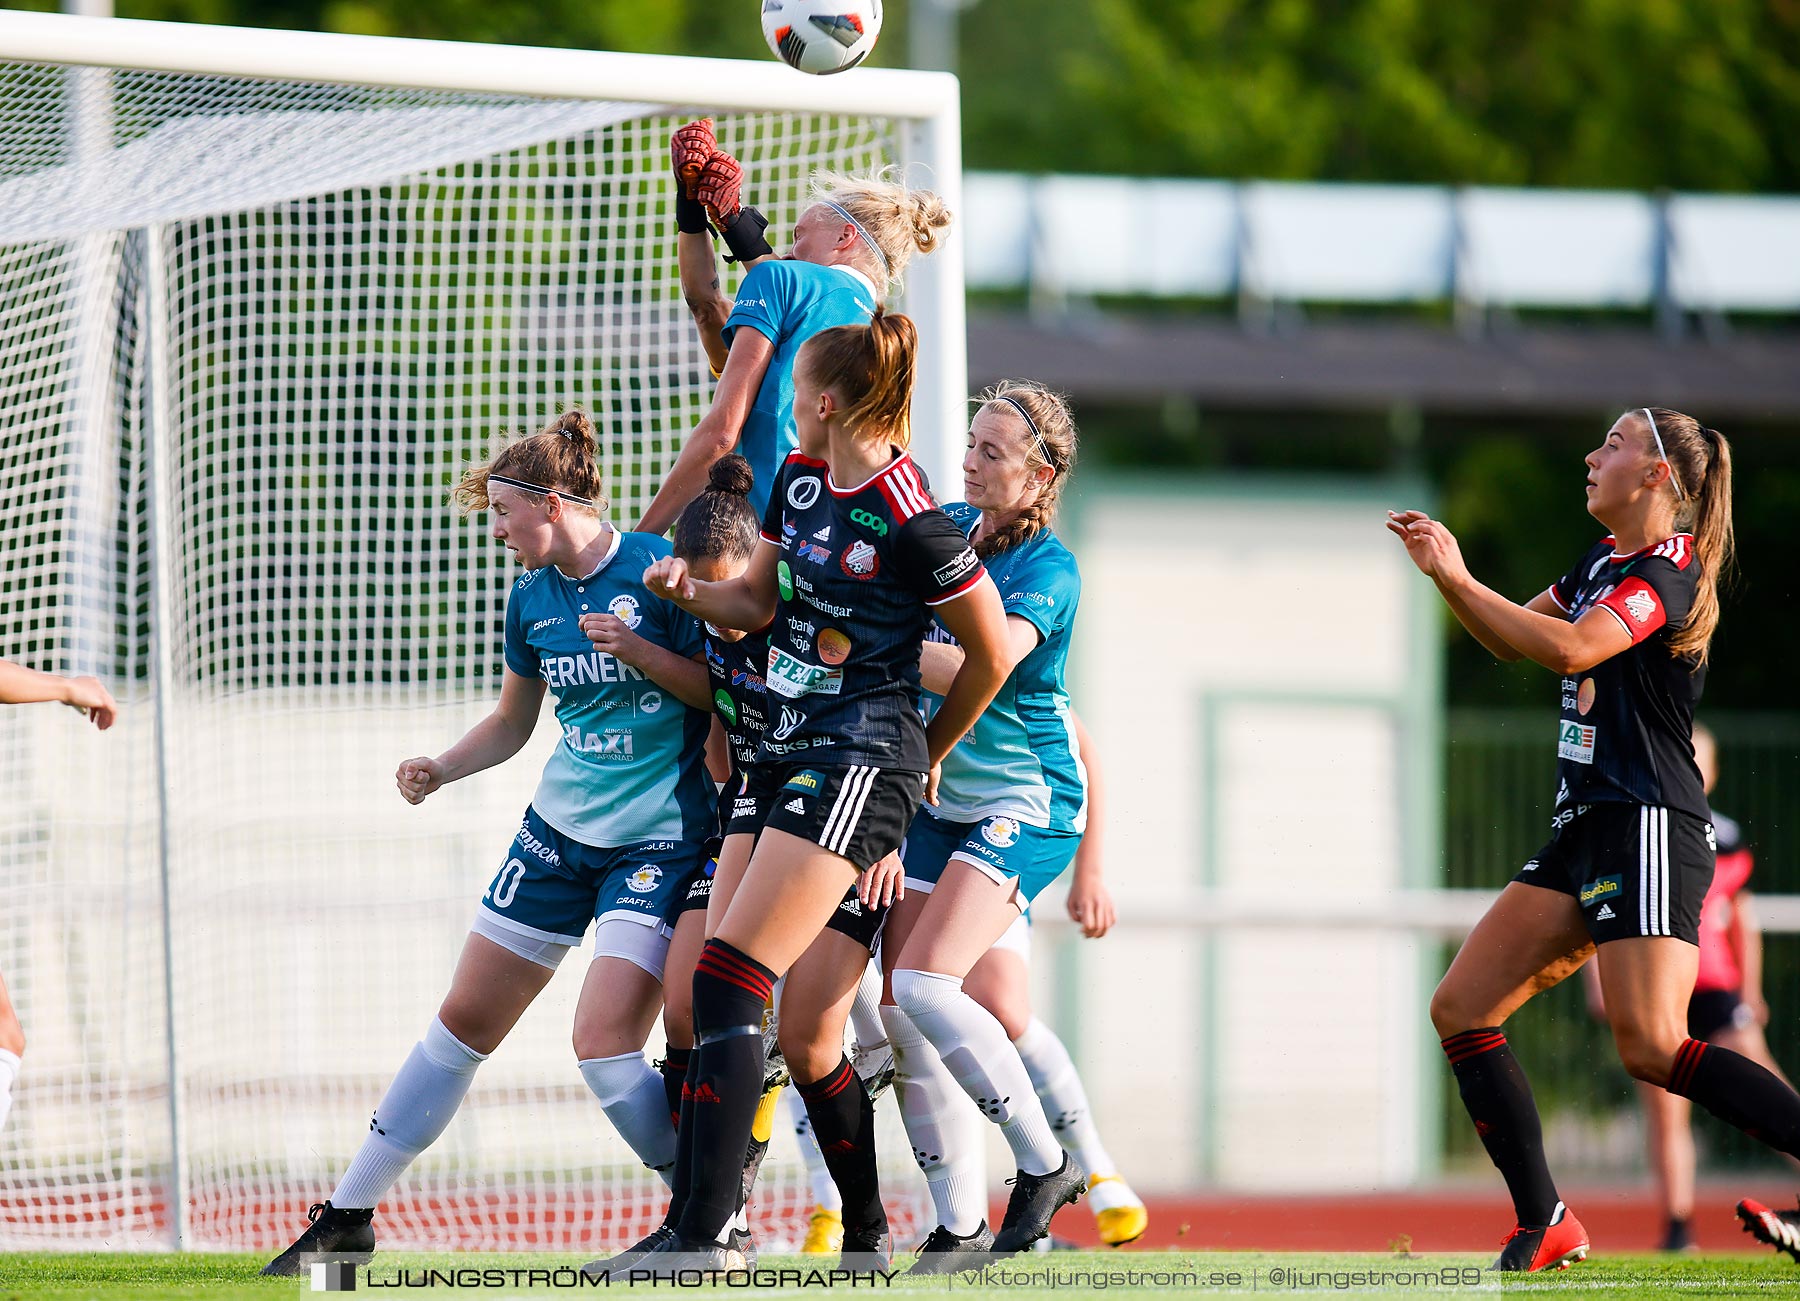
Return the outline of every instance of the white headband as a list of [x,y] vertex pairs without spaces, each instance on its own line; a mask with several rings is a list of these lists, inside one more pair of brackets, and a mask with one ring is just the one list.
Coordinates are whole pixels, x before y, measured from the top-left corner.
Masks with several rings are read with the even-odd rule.
[[489,472],[488,482],[504,484],[525,491],[544,496],[554,493],[564,501],[593,509],[598,509],[592,500],[572,494],[560,489],[552,488],[496,474]]
[[1648,407],[1641,408],[1647,419],[1661,460],[1669,465],[1671,482],[1677,492],[1678,500],[1685,500],[1686,496],[1672,463],[1668,458],[1653,415]]
[[829,198],[819,200],[835,212],[854,228],[861,238],[879,259],[885,276],[892,280],[892,271],[888,258],[866,227],[844,207]]
[[1023,404],[1014,398],[1006,395],[999,395],[996,400],[1010,405],[1024,420],[1037,443],[1046,464],[1056,473],[1058,469],[1053,455],[1037,424]]

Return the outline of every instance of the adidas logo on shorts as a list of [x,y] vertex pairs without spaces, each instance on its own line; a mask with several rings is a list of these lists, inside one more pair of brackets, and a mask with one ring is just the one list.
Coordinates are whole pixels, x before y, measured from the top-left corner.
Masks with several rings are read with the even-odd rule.
[[1603,904],[1595,916],[1595,921],[1611,920],[1615,919],[1616,915],[1608,904]]
[[797,814],[804,813],[805,809],[804,803],[800,797],[796,797],[783,806],[785,811]]

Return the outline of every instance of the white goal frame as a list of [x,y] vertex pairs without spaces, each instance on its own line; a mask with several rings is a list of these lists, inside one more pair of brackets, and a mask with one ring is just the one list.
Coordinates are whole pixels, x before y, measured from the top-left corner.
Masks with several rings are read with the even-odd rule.
[[[706,111],[841,114],[884,118],[895,124],[894,143],[910,183],[931,187],[959,216],[962,202],[959,85],[951,74],[863,68],[843,77],[806,77],[775,61],[738,61],[267,30],[55,14],[0,12],[0,61],[302,83],[521,96],[533,99],[642,104],[646,115],[702,104]],[[895,305],[921,321],[918,381],[914,402],[915,457],[938,485],[958,484],[968,410],[964,262],[960,238],[954,233],[932,256],[915,261]],[[169,1121],[175,1156],[168,1178],[170,1246],[188,1246],[188,1184],[180,1137],[183,1126],[179,1087],[170,1090]],[[158,701],[170,698],[168,630],[175,615],[164,580],[152,578],[154,661],[150,685]],[[164,937],[164,994],[173,1026],[176,977],[171,968],[167,768],[159,761],[163,775],[160,859]],[[167,501],[169,414],[155,409],[165,398],[152,390],[148,417],[153,501]],[[102,116],[74,123],[76,151],[86,139],[108,139],[111,123]],[[162,572],[163,527],[151,526],[156,572]],[[161,319],[160,284],[145,288],[151,317]],[[73,486],[65,510],[72,520],[79,514],[81,485]],[[178,1080],[173,1032],[168,1041],[168,1077]],[[162,711],[159,705],[154,751],[163,754]],[[66,421],[79,438],[83,420],[71,410]]]
[[[0,14],[0,59],[96,67],[130,67],[167,72],[589,100],[679,103],[670,88],[705,86],[704,103],[711,109],[865,114],[905,121],[902,162],[915,182],[932,187],[953,214],[961,214],[962,194],[960,82],[950,73],[860,67],[847,76],[807,76],[773,60],[760,62],[260,29],[5,11]],[[899,305],[933,326],[922,332],[913,427],[919,439],[914,454],[936,484],[958,484],[968,412],[964,263],[961,240],[953,234],[940,249],[912,264]]]

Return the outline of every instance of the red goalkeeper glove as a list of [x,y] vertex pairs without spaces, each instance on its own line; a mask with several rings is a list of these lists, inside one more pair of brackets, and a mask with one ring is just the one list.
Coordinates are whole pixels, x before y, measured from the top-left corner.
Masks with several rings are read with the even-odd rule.
[[676,216],[678,230],[683,233],[705,233],[707,228],[707,210],[695,191],[707,161],[718,152],[712,118],[702,118],[678,128],[670,138],[671,161],[676,183]]

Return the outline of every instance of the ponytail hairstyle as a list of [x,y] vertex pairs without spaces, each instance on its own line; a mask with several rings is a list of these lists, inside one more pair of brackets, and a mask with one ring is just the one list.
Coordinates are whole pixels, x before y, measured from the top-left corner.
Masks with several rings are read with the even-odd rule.
[[673,554],[689,563],[704,559],[749,560],[760,536],[760,523],[747,498],[754,482],[752,467],[742,455],[728,454],[712,465],[706,490],[683,510],[674,527]]
[[892,179],[895,170],[891,166],[857,174],[821,172],[814,175],[811,187],[814,200],[831,207],[857,228],[868,256],[862,260],[876,270],[871,277],[878,287],[888,283],[899,284],[912,253],[930,254],[937,246],[941,231],[951,225],[952,215],[935,192],[911,189]]
[[1012,416],[1015,422],[1026,426],[1026,466],[1028,473],[1046,465],[1053,472],[1035,499],[1008,524],[974,544],[977,555],[985,561],[1006,550],[1024,543],[1052,524],[1060,496],[1072,470],[1077,453],[1077,431],[1065,398],[1034,381],[1004,380],[982,393],[977,414],[992,409]]
[[902,450],[910,445],[910,405],[916,374],[917,334],[913,322],[906,315],[890,314],[878,306],[867,325],[840,326],[822,331],[803,344],[803,365],[808,376],[843,400],[842,418],[846,429],[857,439],[881,437]]
[[1702,665],[1707,661],[1710,641],[1719,621],[1719,588],[1732,574],[1735,548],[1732,515],[1732,467],[1730,446],[1721,434],[1685,414],[1665,408],[1644,408],[1640,412],[1653,446],[1659,447],[1671,470],[1669,491],[1676,499],[1675,527],[1693,535],[1700,571],[1694,600],[1685,623],[1668,640],[1672,655],[1692,658]]
[[489,480],[503,481],[541,501],[547,492],[554,491],[570,506],[602,514],[609,508],[597,459],[597,440],[592,422],[585,412],[577,408],[568,410],[540,432],[506,443],[488,460],[467,470],[450,496],[464,514],[489,508]]

